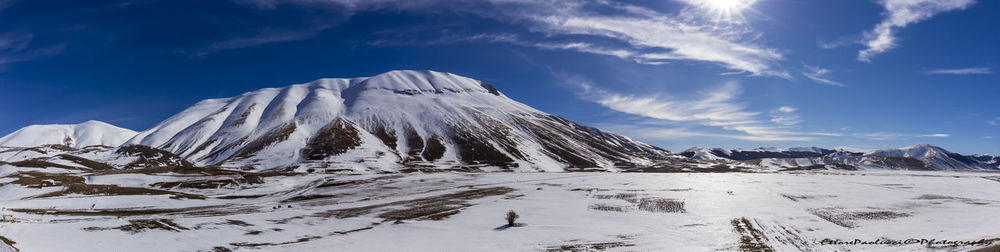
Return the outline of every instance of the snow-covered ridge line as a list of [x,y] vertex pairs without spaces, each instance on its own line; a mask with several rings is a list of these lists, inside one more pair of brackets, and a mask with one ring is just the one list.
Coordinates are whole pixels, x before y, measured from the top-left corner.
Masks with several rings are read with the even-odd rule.
[[92,120],[77,124],[63,124],[31,125],[18,130],[0,138],[0,146],[23,147],[31,147],[48,144],[55,144],[64,145],[72,147],[83,147],[97,145],[114,146],[118,146],[135,136],[137,132],[119,127],[99,121]]

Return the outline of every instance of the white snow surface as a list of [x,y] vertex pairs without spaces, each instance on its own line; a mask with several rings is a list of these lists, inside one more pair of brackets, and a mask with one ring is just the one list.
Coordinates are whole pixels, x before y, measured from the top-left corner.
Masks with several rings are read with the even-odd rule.
[[77,124],[61,124],[33,125],[22,128],[1,138],[0,139],[0,146],[25,147],[31,147],[48,144],[66,145],[72,147],[83,147],[97,145],[102,145],[115,147],[120,145],[135,136],[137,132],[127,129],[122,128],[103,122],[93,120]]
[[[1000,218],[990,218],[1000,211],[1000,195],[996,194],[997,173],[963,172],[863,171],[859,172],[755,173],[670,173],[648,174],[626,173],[438,173],[398,175],[341,175],[313,174],[267,177],[264,184],[229,186],[212,189],[171,189],[210,197],[203,199],[175,199],[162,195],[73,195],[35,198],[27,197],[62,189],[58,187],[32,189],[13,184],[0,186],[0,203],[10,209],[50,209],[45,215],[10,210],[22,223],[0,223],[0,233],[22,251],[169,251],[207,251],[217,247],[235,250],[284,251],[543,251],[547,250],[606,251],[745,251],[744,242],[758,242],[774,251],[969,251],[983,246],[901,245],[821,245],[822,239],[865,240],[945,239],[963,241],[992,240],[995,246],[1000,242]],[[145,187],[151,182],[201,178],[165,175],[121,174],[90,179],[88,183],[114,184]],[[684,202],[684,212],[662,212],[643,210],[642,199],[657,199]],[[501,195],[439,197],[493,188],[510,188]],[[502,215],[512,209],[520,215],[518,227],[506,227]],[[397,222],[384,214],[406,209],[416,217]],[[732,225],[744,219],[754,231],[741,232]],[[168,213],[128,214],[132,211],[167,209]],[[445,209],[447,214],[438,218],[421,218]],[[63,210],[84,211],[85,215],[61,214]],[[155,226],[134,226],[142,221],[159,223]]]

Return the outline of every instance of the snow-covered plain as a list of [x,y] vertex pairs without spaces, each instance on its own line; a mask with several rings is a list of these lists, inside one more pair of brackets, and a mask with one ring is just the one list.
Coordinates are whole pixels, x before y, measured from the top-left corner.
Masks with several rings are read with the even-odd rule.
[[[22,251],[219,251],[238,250],[295,251],[594,251],[800,251],[966,251],[984,246],[904,245],[821,245],[824,239],[851,241],[926,239],[972,241],[984,239],[1000,245],[1000,193],[1000,172],[818,171],[791,173],[436,173],[333,175],[280,172],[252,175],[229,173],[193,176],[182,172],[155,172],[87,171],[78,173],[87,182],[164,190],[177,194],[107,192],[100,194],[39,195],[65,189],[58,186],[33,189],[9,176],[0,181],[0,204],[22,222],[0,224],[0,236]],[[507,227],[503,217],[511,209],[521,216],[516,227]],[[6,175],[44,170],[2,166]],[[231,181],[206,186],[195,181]],[[188,180],[191,184],[163,184]]]

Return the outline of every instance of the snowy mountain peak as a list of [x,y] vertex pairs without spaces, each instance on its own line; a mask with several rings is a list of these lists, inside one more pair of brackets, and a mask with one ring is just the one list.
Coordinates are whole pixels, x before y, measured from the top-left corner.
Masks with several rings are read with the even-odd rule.
[[495,93],[496,89],[489,84],[469,78],[449,73],[439,72],[427,70],[395,70],[367,78],[356,85],[369,89],[382,89],[403,92],[421,93],[425,92],[436,93],[450,92],[454,93],[465,92],[482,92]]
[[265,88],[234,97],[202,101],[129,140],[128,144],[140,144],[164,149],[198,164],[263,169],[296,165],[359,170],[396,169],[402,165],[408,167],[472,167],[485,166],[524,170],[561,170],[568,168],[613,170],[621,166],[649,165],[655,160],[674,155],[664,150],[621,136],[589,128],[537,110],[504,96],[489,83],[444,72],[400,70],[363,78],[325,79],[279,88]]
[[64,124],[30,125],[0,138],[0,146],[29,147],[50,144],[66,145],[72,147],[82,147],[95,145],[118,146],[137,134],[137,132],[119,127],[99,121],[92,120],[77,124]]

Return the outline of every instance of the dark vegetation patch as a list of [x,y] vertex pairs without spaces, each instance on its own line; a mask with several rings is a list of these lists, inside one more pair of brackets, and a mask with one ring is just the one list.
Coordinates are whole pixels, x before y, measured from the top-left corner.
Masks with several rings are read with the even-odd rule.
[[263,184],[264,180],[260,176],[252,174],[242,174],[237,177],[229,179],[205,180],[192,180],[168,182],[159,182],[151,184],[150,186],[166,189],[179,188],[202,189],[216,189],[226,187],[238,187],[244,185]]
[[509,167],[513,161],[510,157],[495,148],[490,142],[468,132],[461,131],[457,131],[451,138],[456,146],[459,156],[463,163],[470,164],[487,164],[505,167]]
[[189,167],[193,165],[181,157],[167,151],[146,146],[140,145],[127,145],[117,148],[119,149],[114,152],[121,155],[139,157],[136,160],[124,166],[124,168],[128,169],[152,167],[177,166],[184,166]]
[[15,252],[20,250],[13,246],[17,243],[3,236],[0,236],[0,242],[2,242],[11,248],[13,248]]
[[798,195],[780,194],[781,196],[790,200],[795,201],[810,199],[819,198],[819,197],[826,198],[833,198],[837,196],[831,195]]
[[475,189],[452,193],[410,200],[393,202],[359,207],[331,210],[314,214],[314,216],[328,218],[332,217],[341,219],[355,217],[369,214],[378,210],[384,210],[377,217],[389,220],[406,220],[410,219],[429,220],[439,220],[458,213],[463,208],[470,206],[466,201],[485,197],[503,195],[515,190],[507,187],[491,187],[487,188]]
[[597,199],[615,199],[624,200],[632,203],[636,203],[639,201],[635,198],[637,198],[638,194],[634,193],[619,193],[611,195],[601,194],[595,194],[593,197]]
[[328,199],[341,197],[339,195],[317,194],[311,194],[309,195],[301,195],[288,198],[280,201],[281,202],[283,203],[296,202],[313,200],[322,199]]
[[959,201],[967,204],[980,205],[984,205],[991,204],[988,202],[978,201],[973,199],[958,197],[939,195],[928,194],[924,194],[914,199],[921,200],[948,200]]
[[67,174],[53,173],[46,173],[34,171],[20,171],[20,172],[6,176],[4,178],[15,178],[15,180],[7,183],[0,183],[0,185],[13,184],[17,184],[29,188],[39,188],[60,186],[65,186],[75,184],[81,184],[85,182],[84,178]]
[[246,222],[238,220],[227,219],[225,223],[224,221],[224,224],[232,225],[245,227],[254,226],[253,224],[250,224]]
[[175,192],[153,189],[133,187],[120,187],[116,185],[95,185],[79,183],[75,183],[66,185],[65,189],[61,191],[52,192],[34,196],[30,198],[39,198],[56,197],[74,194],[109,196],[136,195],[171,195],[171,199],[205,199],[205,196],[185,193]]
[[739,250],[746,252],[772,252],[775,250],[767,245],[766,242],[767,238],[762,231],[757,229],[747,218],[743,217],[738,219],[732,219],[730,222],[735,232],[740,235],[740,241]]
[[190,229],[179,225],[168,219],[138,219],[134,220],[129,220],[129,224],[124,225],[117,227],[112,227],[108,228],[104,227],[92,227],[82,228],[86,231],[100,231],[116,229],[133,234],[141,233],[150,230],[161,230],[175,232],[180,232],[183,230],[190,230]]
[[821,164],[805,166],[785,168],[778,171],[799,171],[820,170],[826,170],[830,169],[855,171],[859,169],[852,165],[845,164],[839,163],[824,164],[826,165]]
[[437,136],[433,136],[427,139],[426,143],[423,144],[424,148],[421,154],[421,157],[428,161],[432,161],[440,159],[444,155],[446,148]]
[[245,248],[255,248],[267,246],[277,246],[308,242],[312,240],[323,238],[319,236],[306,236],[296,240],[278,243],[251,243],[247,242],[233,243],[229,244],[236,247]]
[[621,206],[615,206],[603,204],[594,204],[589,206],[590,209],[595,210],[601,211],[616,212],[625,212],[625,211],[627,207]]
[[854,228],[858,226],[855,221],[862,220],[885,220],[911,216],[909,214],[890,211],[845,211],[840,208],[823,208],[821,209],[809,209],[809,212],[825,220],[843,227],[850,228]]
[[242,174],[242,172],[223,169],[211,166],[205,167],[181,166],[161,166],[159,167],[150,167],[134,169],[100,171],[101,172],[95,173],[101,175],[126,174],[140,174],[153,175],[173,173],[179,174],[192,175],[220,176],[223,175],[237,175]]
[[672,199],[668,199],[651,197],[652,198],[644,198],[640,199],[638,205],[638,209],[651,212],[668,213],[683,213],[687,210],[684,208],[685,202]]
[[89,209],[49,209],[27,208],[22,208],[8,209],[12,211],[23,213],[43,215],[56,215],[79,216],[114,216],[118,217],[147,215],[166,214],[170,214],[217,207],[218,206],[206,206],[204,207],[181,208],[169,209],[162,208],[156,209],[139,209],[131,208],[109,209],[99,209],[95,210]]
[[339,118],[334,121],[320,130],[312,140],[308,143],[306,147],[301,150],[303,157],[308,160],[322,160],[330,156],[341,154],[360,145],[361,141],[359,131],[355,128],[353,124],[341,118]]
[[408,150],[406,154],[407,157],[404,159],[404,163],[415,161],[418,161],[422,159],[422,154],[424,151],[424,141],[414,129],[408,125],[404,129],[404,134]]
[[232,250],[228,248],[220,246],[215,246],[217,247],[213,247],[211,251],[210,249],[210,252],[232,252]]
[[395,130],[385,128],[382,124],[378,124],[375,128],[370,131],[378,138],[387,146],[391,149],[395,150],[397,146],[397,139],[395,135]]
[[60,154],[55,157],[57,157],[75,163],[94,170],[108,170],[115,168],[110,165],[77,156],[66,154]]
[[276,128],[265,135],[249,143],[237,153],[230,158],[243,159],[248,158],[267,147],[273,144],[287,140],[290,135],[296,130],[297,125],[293,122]]
[[579,244],[572,244],[547,247],[544,250],[547,252],[574,251],[602,251],[607,250],[613,248],[630,247],[635,246],[635,244],[618,241],[618,242],[587,243]]
[[38,159],[31,159],[29,160],[25,160],[14,162],[10,162],[6,163],[6,164],[18,167],[29,168],[57,168],[77,170],[81,170],[81,168],[64,165],[53,163]]
[[234,195],[220,196],[215,198],[222,199],[228,199],[226,200],[235,199],[253,199],[262,197],[267,195],[262,194],[259,194],[255,195]]
[[509,155],[522,160],[526,159],[525,155],[517,148],[518,144],[518,140],[510,138],[512,129],[507,124],[497,120],[479,111],[467,108],[466,111],[473,115],[477,123],[481,126],[476,134],[480,135],[484,135],[486,139],[489,139]]

